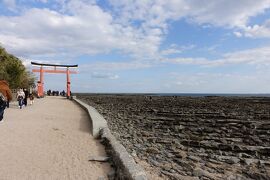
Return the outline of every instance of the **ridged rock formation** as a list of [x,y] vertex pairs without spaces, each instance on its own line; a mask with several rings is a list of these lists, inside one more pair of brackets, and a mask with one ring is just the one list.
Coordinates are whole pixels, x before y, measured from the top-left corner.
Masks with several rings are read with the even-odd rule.
[[170,179],[180,179],[184,177],[198,179],[270,179],[270,98],[251,98],[229,97],[198,97],[194,98],[190,97],[133,96],[122,95],[82,95],[78,97],[97,109],[105,118],[108,122],[110,128],[119,141],[126,147],[130,154],[148,162],[151,166],[159,170],[160,176]]

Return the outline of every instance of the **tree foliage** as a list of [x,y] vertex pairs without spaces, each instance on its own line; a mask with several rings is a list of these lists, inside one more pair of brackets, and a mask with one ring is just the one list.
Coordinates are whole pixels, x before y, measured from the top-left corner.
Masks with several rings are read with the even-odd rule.
[[6,51],[4,48],[0,47],[0,78],[2,78],[8,81],[9,83],[10,88],[14,89],[19,88],[27,88],[35,85],[35,78],[33,74],[27,70],[20,59],[6,52]]

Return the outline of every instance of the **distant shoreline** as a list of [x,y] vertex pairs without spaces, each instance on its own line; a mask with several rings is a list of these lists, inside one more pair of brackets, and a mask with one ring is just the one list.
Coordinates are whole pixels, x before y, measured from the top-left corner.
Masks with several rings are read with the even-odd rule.
[[81,95],[107,95],[126,96],[171,96],[190,97],[270,97],[270,92],[268,95],[267,93],[263,94],[257,93],[259,94],[253,93],[250,94],[246,93],[226,93],[74,93],[76,96],[76,94]]

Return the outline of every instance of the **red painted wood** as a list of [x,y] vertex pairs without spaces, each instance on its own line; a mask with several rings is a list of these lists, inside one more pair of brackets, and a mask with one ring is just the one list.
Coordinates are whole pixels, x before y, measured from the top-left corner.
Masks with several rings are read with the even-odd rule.
[[70,78],[70,74],[77,74],[77,72],[75,71],[70,71],[68,66],[66,70],[57,70],[55,65],[54,70],[47,69],[43,69],[43,66],[41,66],[40,69],[32,69],[32,72],[35,72],[40,73],[40,81],[39,81],[37,86],[38,90],[38,95],[39,97],[43,97],[44,95],[44,73],[65,73],[67,77],[67,95],[69,98],[71,94],[70,91],[70,83],[71,85]]

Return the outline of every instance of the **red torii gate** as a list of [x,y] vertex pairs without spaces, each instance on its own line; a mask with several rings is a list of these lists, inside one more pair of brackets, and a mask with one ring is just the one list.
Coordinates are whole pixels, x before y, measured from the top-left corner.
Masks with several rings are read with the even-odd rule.
[[[45,64],[33,62],[30,63],[33,65],[40,66],[40,69],[32,69],[32,72],[36,72],[40,73],[40,80],[39,80],[37,85],[38,91],[38,97],[43,97],[44,95],[44,73],[62,73],[66,74],[67,78],[67,97],[70,97],[70,74],[77,74],[77,72],[75,71],[70,71],[69,68],[76,68],[79,66],[77,65],[63,65],[49,64]],[[54,69],[52,70],[48,69],[44,69],[43,67],[54,67]],[[67,69],[65,70],[58,70],[57,67],[63,67]]]

